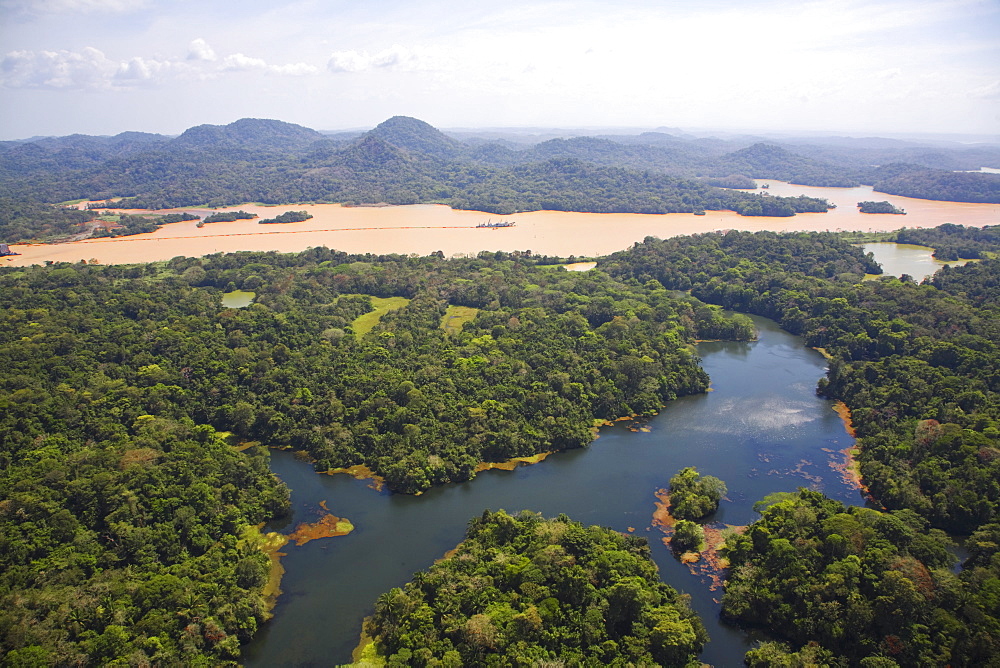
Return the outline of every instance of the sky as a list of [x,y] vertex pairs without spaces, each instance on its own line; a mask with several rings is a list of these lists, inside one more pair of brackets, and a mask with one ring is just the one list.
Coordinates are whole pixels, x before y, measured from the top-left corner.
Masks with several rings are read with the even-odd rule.
[[785,133],[821,131],[860,136],[900,133],[958,133],[1000,136],[1000,0],[822,0],[801,2],[710,0],[529,1],[389,0],[0,0],[0,140],[75,133],[109,135],[130,130],[176,135],[197,124],[226,124],[243,117],[279,119],[324,131],[369,128],[394,115],[411,115],[441,128],[522,127],[710,128]]

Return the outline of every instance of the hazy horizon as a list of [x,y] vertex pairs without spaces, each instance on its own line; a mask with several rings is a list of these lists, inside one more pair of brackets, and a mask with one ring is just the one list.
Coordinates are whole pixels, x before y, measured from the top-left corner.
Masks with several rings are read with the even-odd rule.
[[515,1],[471,5],[448,0],[354,4],[305,0],[276,4],[262,0],[202,2],[183,0],[0,0],[0,140],[78,134],[107,135],[136,131],[175,135],[201,123],[223,125],[244,117],[272,118],[324,131],[369,128],[396,114],[417,117],[441,129],[528,128],[715,128],[725,133],[868,136],[953,135],[996,138],[1000,131],[1000,4],[993,0],[856,1],[818,0],[801,4],[712,0],[696,4],[633,0],[611,6],[601,2]]
[[[470,137],[495,135],[499,138],[525,137],[525,145],[555,137],[598,136],[636,136],[643,133],[666,133],[691,139],[712,138],[737,141],[741,139],[794,140],[852,139],[860,141],[869,140],[893,140],[912,143],[939,144],[1000,145],[1000,134],[940,133],[851,133],[832,130],[804,130],[797,132],[748,128],[737,128],[606,126],[553,126],[549,127],[524,125],[520,126],[486,126],[482,127],[464,126],[435,128],[446,134],[461,139]],[[200,123],[175,133],[158,133],[139,128],[132,128],[99,134],[71,133],[64,135],[36,135],[6,139],[0,141],[26,142],[77,135],[100,137],[110,137],[129,132],[154,134],[174,138],[190,128],[205,125],[221,127],[250,117],[217,123]],[[324,135],[365,133],[388,119],[383,119],[370,125],[335,128],[309,127]],[[254,120],[270,120],[292,123],[279,118]]]

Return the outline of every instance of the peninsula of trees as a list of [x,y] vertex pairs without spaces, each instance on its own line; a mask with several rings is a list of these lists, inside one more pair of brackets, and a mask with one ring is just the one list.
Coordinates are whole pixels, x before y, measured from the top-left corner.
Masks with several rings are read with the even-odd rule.
[[521,666],[557,662],[567,665],[640,665],[693,666],[707,636],[702,623],[675,590],[661,582],[645,539],[594,526],[586,527],[563,516],[547,521],[526,510],[515,516],[487,511],[470,522],[466,539],[445,559],[415,575],[412,581],[379,597],[374,614],[366,624],[366,633],[374,639],[375,656],[383,658],[388,666]]
[[898,243],[922,245],[934,248],[934,257],[939,260],[976,259],[983,259],[1000,255],[1000,224],[979,228],[947,223],[936,228],[918,229],[902,228],[890,238]]

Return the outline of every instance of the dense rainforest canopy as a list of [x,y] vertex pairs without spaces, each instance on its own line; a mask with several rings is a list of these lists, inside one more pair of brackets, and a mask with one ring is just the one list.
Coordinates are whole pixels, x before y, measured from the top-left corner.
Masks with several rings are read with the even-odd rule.
[[[731,233],[647,241],[602,260],[595,271],[571,274],[527,253],[482,253],[475,258],[350,255],[320,248],[297,254],[241,253],[134,266],[75,264],[0,269],[0,433],[4,434],[0,456],[0,644],[20,663],[126,662],[215,663],[231,660],[265,615],[261,591],[267,568],[251,526],[283,512],[288,493],[268,472],[263,448],[235,451],[229,443],[254,441],[304,450],[321,470],[363,463],[401,492],[473,476],[478,462],[586,445],[595,419],[654,412],[672,399],[708,386],[690,343],[696,338],[750,338],[753,325],[704,302],[771,317],[830,355],[830,370],[818,390],[849,405],[859,438],[861,470],[875,500],[894,513],[835,509],[818,495],[777,505],[761,526],[779,534],[777,513],[791,513],[788,540],[733,543],[734,573],[768,605],[787,605],[813,627],[770,629],[795,646],[763,645],[755,656],[829,653],[836,661],[888,652],[902,665],[917,665],[943,646],[918,627],[938,625],[953,665],[975,665],[997,636],[996,524],[1000,510],[1000,312],[1000,259],[944,270],[923,285],[889,278],[862,282],[862,275],[879,271],[871,257],[832,234]],[[787,563],[809,564],[809,577],[828,577],[821,559],[857,559],[867,579],[839,599],[804,598],[813,585],[769,570]],[[947,576],[946,540],[927,526],[971,535],[971,558],[961,576]],[[912,628],[884,631],[882,613],[898,600],[923,607]],[[220,294],[237,289],[256,292],[254,304],[240,310],[221,307]],[[859,596],[871,601],[848,623],[838,611]],[[824,515],[852,514],[859,527],[822,524]],[[739,593],[727,595],[729,615],[744,620]],[[896,536],[892,552],[878,551],[882,534]]]
[[[229,443],[252,440],[304,450],[324,469],[364,463],[402,492],[472,476],[477,463],[588,444],[595,419],[657,411],[667,400],[708,387],[689,344],[697,337],[752,337],[751,322],[657,287],[627,286],[602,274],[571,273],[538,265],[547,259],[499,253],[462,261],[427,258],[356,256],[319,249],[296,255],[246,253],[140,266],[59,265],[0,269],[0,358],[0,430],[3,434],[0,512],[0,643],[18,663],[130,662],[193,663],[232,660],[266,615],[261,593],[268,569],[251,527],[284,511],[288,491],[268,473],[263,449],[234,450]],[[351,327],[372,308],[373,295],[398,297],[400,308],[383,314],[362,336]],[[221,307],[221,292],[237,287],[256,291],[256,302],[246,310]],[[465,326],[444,329],[454,306],[465,306]]]
[[763,628],[792,643],[793,649],[786,644],[769,642],[747,654],[750,666],[826,665],[889,668],[896,666],[937,666],[974,667],[995,665],[1000,653],[1000,524],[986,524],[966,542],[971,555],[958,576],[952,570],[951,541],[940,530],[928,529],[926,521],[908,509],[886,513],[862,507],[847,507],[818,493],[804,490],[770,506],[745,534],[731,537],[728,543],[731,567],[723,603],[723,614],[746,625]]
[[556,662],[567,665],[639,665],[698,666],[697,656],[708,637],[701,622],[675,590],[661,582],[645,539],[594,526],[586,527],[563,516],[547,521],[525,510],[514,517],[501,510],[470,521],[467,537],[453,553],[424,572],[417,573],[410,583],[381,595],[365,628],[387,666],[527,666]]

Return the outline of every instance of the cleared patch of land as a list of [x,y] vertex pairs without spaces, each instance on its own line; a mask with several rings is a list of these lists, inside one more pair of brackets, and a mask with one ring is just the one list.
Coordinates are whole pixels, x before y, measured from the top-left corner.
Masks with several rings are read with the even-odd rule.
[[403,308],[409,303],[409,299],[402,297],[391,297],[385,298],[372,296],[370,297],[373,308],[371,312],[361,315],[352,322],[352,327],[356,335],[360,337],[371,331],[378,323],[384,314],[392,310]]
[[459,333],[465,324],[475,318],[479,309],[472,307],[449,305],[443,318],[442,317],[441,327],[445,332],[449,336]]

